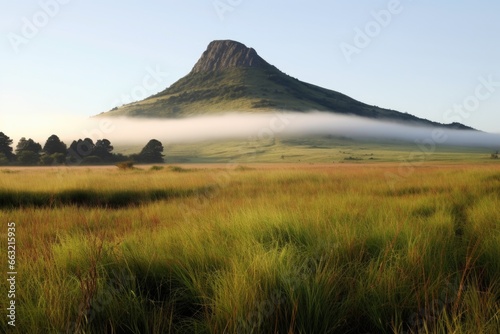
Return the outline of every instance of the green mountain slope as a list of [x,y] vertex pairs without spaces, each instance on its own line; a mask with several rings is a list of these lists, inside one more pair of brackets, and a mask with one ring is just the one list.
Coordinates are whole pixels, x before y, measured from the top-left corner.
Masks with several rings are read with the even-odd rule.
[[253,49],[234,41],[212,41],[190,73],[163,91],[144,100],[121,106],[101,115],[110,116],[175,118],[232,111],[245,112],[262,112],[280,110],[303,112],[315,110],[355,115],[365,117],[415,123],[423,125],[434,125],[465,129],[471,129],[461,124],[444,125],[419,118],[409,114],[368,105],[340,93],[303,82],[284,73],[261,58]]

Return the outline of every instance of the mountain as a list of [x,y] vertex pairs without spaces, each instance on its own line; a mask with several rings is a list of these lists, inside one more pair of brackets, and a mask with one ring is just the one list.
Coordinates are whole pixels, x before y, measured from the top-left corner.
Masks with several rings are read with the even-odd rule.
[[472,129],[464,125],[457,123],[446,125],[419,118],[409,114],[365,104],[338,92],[303,82],[282,72],[259,56],[255,50],[235,41],[227,40],[218,40],[210,43],[190,73],[159,93],[140,101],[121,106],[100,115],[105,116],[152,117],[175,118],[232,111],[249,112],[260,112],[280,110],[303,112],[314,110],[356,115],[364,117],[413,123],[462,129]]

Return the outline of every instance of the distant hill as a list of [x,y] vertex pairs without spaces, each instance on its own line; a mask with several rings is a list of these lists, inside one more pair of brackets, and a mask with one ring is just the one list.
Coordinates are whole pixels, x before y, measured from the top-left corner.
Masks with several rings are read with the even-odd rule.
[[473,129],[459,123],[445,125],[393,110],[381,108],[363,103],[338,92],[303,82],[284,73],[260,57],[255,50],[235,41],[227,40],[212,41],[189,74],[179,80],[163,91],[146,99],[115,108],[108,112],[100,114],[100,116],[154,117],[167,118],[175,118],[232,111],[249,112],[264,112],[278,110],[305,112],[314,110],[354,115],[371,118],[397,121],[422,125],[440,126],[459,129]]

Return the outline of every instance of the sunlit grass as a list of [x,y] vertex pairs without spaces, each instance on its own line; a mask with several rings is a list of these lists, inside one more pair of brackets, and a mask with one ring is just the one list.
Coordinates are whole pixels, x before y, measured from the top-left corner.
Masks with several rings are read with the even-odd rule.
[[[3,174],[0,180],[0,190],[3,194],[22,193],[27,197],[42,194],[61,196],[75,188],[101,199],[112,193],[150,194],[162,189],[177,191],[185,195],[144,200],[113,208],[96,204],[94,199],[84,206],[73,203],[45,206],[21,201],[16,206],[0,208],[0,220],[17,222],[18,292],[16,298],[19,322],[14,331],[20,333],[82,332],[95,333],[127,332],[138,333],[414,333],[496,333],[500,327],[500,212],[497,208],[500,192],[500,168],[495,165],[457,166],[428,165],[417,168],[395,183],[387,182],[387,172],[398,173],[398,164],[314,168],[299,166],[290,169],[253,167],[200,170],[183,167],[154,170],[73,169],[27,170]],[[2,321],[2,332],[8,328]]]

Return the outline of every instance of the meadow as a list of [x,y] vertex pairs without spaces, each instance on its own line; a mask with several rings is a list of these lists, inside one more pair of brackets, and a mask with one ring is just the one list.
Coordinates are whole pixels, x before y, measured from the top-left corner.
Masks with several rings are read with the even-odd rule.
[[[6,323],[8,281],[0,279],[2,318],[0,332],[7,333],[499,333],[500,326],[500,165],[491,161],[468,163],[428,162],[409,167],[398,163],[287,163],[282,164],[237,164],[197,166],[160,166],[126,170],[110,167],[0,168],[0,210],[2,255],[7,248],[7,223],[16,222],[17,309],[15,328]],[[6,276],[7,258],[3,255],[0,264]]]

